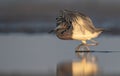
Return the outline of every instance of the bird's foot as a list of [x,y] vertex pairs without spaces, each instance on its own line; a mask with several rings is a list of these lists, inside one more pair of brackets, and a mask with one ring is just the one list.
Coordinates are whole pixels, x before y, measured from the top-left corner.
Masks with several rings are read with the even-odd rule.
[[75,48],[77,57],[78,57],[82,58],[87,57],[88,52],[90,51],[87,44],[81,44],[79,45]]
[[89,40],[93,43],[89,44],[87,45],[89,46],[97,46],[99,43],[98,42],[94,40]]
[[75,51],[80,51],[80,47],[84,46],[82,45],[84,44],[82,44],[78,45],[75,49]]

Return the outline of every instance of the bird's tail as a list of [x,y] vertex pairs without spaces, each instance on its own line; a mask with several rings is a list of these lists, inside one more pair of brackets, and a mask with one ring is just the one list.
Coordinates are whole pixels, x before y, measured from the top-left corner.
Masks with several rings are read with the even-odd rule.
[[111,29],[104,29],[106,28],[102,29],[104,28],[100,28],[97,30],[99,33],[103,32],[104,34],[107,33],[111,33],[112,32]]
[[100,33],[105,31],[106,29],[101,28],[97,28],[96,30],[95,28],[95,32],[100,32]]
[[112,29],[100,28],[97,30],[105,32],[110,32],[111,30]]

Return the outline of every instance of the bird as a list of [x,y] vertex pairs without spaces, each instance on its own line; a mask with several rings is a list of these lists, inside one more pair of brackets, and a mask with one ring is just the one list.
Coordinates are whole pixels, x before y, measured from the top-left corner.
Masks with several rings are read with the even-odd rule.
[[[60,39],[65,40],[76,40],[81,41],[81,45],[80,43],[75,49],[77,51],[81,51],[83,49],[87,51],[90,51],[89,46],[94,46],[98,45],[98,42],[92,39],[99,37],[98,36],[103,32],[103,28],[96,28],[93,23],[90,17],[78,11],[74,11],[68,10],[64,9],[66,10],[60,10],[60,12],[57,18],[56,19],[56,26],[52,31],[51,29],[50,34],[51,32],[55,32],[56,36]],[[88,44],[87,41],[91,41],[92,42]]]

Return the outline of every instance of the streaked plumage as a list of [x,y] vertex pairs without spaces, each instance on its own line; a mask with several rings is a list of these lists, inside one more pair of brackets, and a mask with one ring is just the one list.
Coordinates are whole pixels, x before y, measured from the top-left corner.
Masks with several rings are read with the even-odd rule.
[[[85,45],[87,44],[86,41],[89,40],[90,40],[99,36],[99,34],[104,30],[100,28],[96,28],[93,23],[91,19],[89,19],[91,18],[87,16],[82,13],[75,11],[62,10],[60,13],[60,14],[56,19],[57,24],[56,22],[56,28],[54,30],[56,34],[57,37],[61,39],[68,40],[80,40],[83,42],[81,43]],[[77,49],[78,50],[81,45],[79,45]]]

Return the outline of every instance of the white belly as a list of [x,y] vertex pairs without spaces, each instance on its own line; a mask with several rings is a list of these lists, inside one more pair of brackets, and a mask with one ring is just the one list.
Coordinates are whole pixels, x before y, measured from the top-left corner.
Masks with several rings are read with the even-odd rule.
[[100,34],[96,33],[91,34],[93,33],[87,34],[83,34],[79,32],[77,33],[73,33],[72,38],[76,40],[89,40],[93,38],[95,38]]
[[83,28],[79,26],[74,24],[73,29],[73,31],[72,38],[76,40],[89,40],[93,38],[95,38],[102,32],[98,32],[92,33],[84,28],[82,29]]

